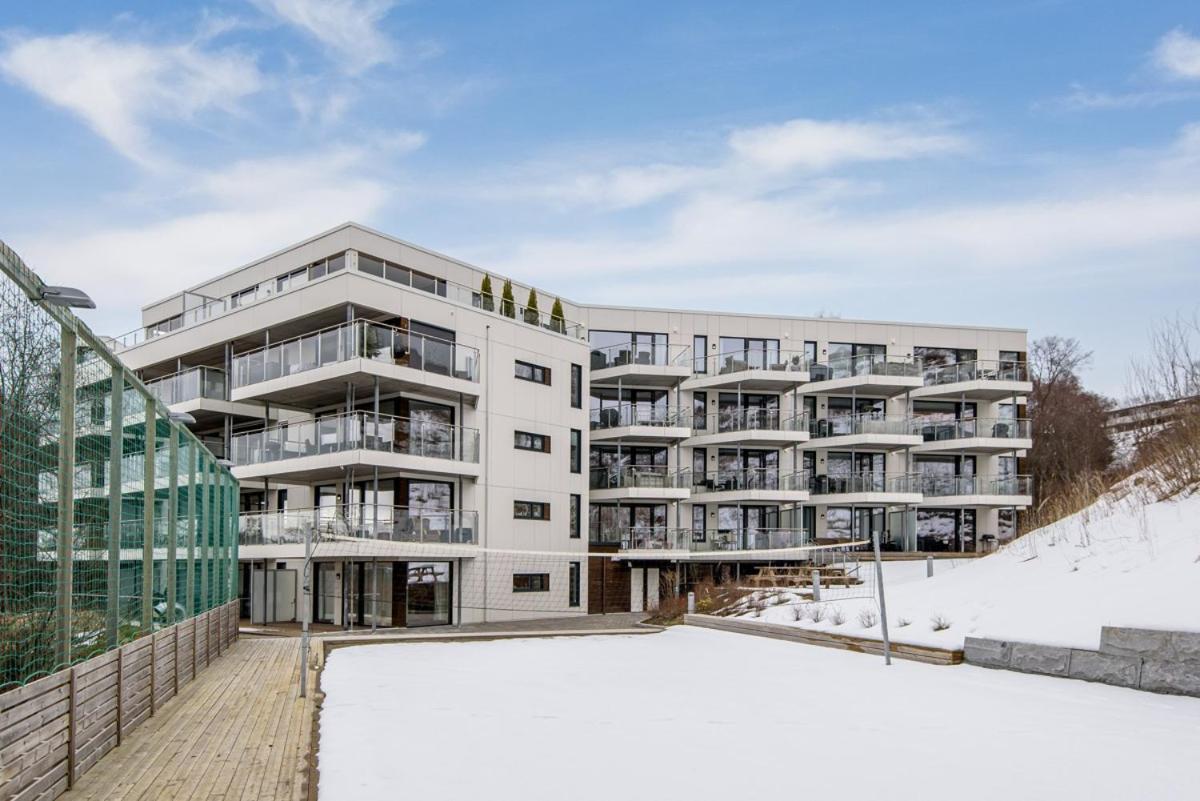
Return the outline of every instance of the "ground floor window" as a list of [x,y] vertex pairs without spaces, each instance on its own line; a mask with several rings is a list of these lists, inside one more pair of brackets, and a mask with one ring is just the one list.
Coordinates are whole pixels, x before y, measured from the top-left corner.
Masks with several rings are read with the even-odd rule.
[[971,509],[918,509],[916,518],[917,550],[922,551],[975,551],[975,511]]
[[571,608],[580,606],[581,588],[581,562],[571,562],[569,565],[569,595],[568,604]]
[[549,591],[549,573],[522,573],[513,575],[513,592],[545,592]]
[[452,622],[451,605],[452,572],[450,562],[408,562],[407,567],[406,608],[406,626],[413,627],[436,625],[448,625]]

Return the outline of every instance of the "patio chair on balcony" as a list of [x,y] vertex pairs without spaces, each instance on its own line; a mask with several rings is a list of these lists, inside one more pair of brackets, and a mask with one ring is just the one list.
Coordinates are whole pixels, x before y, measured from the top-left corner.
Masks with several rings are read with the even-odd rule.
[[1011,424],[1006,422],[998,422],[993,425],[992,430],[992,438],[1011,438],[1013,435],[1013,428]]

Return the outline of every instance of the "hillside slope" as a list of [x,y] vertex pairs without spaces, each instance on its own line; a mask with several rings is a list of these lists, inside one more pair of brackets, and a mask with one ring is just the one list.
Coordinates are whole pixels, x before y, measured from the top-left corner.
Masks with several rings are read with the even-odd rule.
[[[1030,533],[994,554],[938,572],[933,578],[912,578],[912,565],[895,573],[899,580],[885,587],[891,638],[895,641],[960,648],[965,636],[982,636],[1084,648],[1096,648],[1102,624],[1200,632],[1200,494],[1178,500],[1144,503],[1126,487],[1109,494],[1082,512]],[[765,609],[757,619],[863,636],[881,637],[879,624],[865,629],[859,622],[859,610],[878,608],[874,599],[837,601],[845,616],[845,623],[794,621],[792,607],[776,606]],[[939,615],[950,623],[950,628],[935,632],[931,620]]]

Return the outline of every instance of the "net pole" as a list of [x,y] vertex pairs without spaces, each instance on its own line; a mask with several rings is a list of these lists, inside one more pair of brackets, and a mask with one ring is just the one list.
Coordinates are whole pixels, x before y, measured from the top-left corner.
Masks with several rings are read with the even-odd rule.
[[872,533],[876,578],[879,596],[881,627],[883,643],[885,665],[891,665],[890,643],[888,627],[881,555],[878,529]]
[[303,589],[304,605],[302,620],[301,654],[300,671],[300,687],[299,696],[305,699],[307,691],[307,668],[309,649],[309,622],[312,604],[311,591],[311,553],[312,549],[311,536],[312,526],[304,526],[304,536],[305,558],[302,579],[304,583]]

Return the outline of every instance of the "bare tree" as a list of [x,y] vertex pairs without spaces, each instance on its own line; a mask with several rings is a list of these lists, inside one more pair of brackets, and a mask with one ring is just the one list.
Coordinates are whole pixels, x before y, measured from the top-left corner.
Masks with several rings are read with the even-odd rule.
[[1158,320],[1152,327],[1149,334],[1149,350],[1146,356],[1134,360],[1130,367],[1127,391],[1132,403],[1147,403],[1200,396],[1200,306],[1189,315],[1181,313]]
[[1091,356],[1074,338],[1047,336],[1035,341],[1030,348],[1030,372],[1033,389],[1028,399],[1034,446],[1027,459],[1029,472],[1033,475],[1040,500],[1044,500],[1085,475],[1103,473],[1112,466],[1114,451],[1113,443],[1105,424],[1108,410],[1113,405],[1111,400],[1085,389],[1078,373],[1090,362]]

